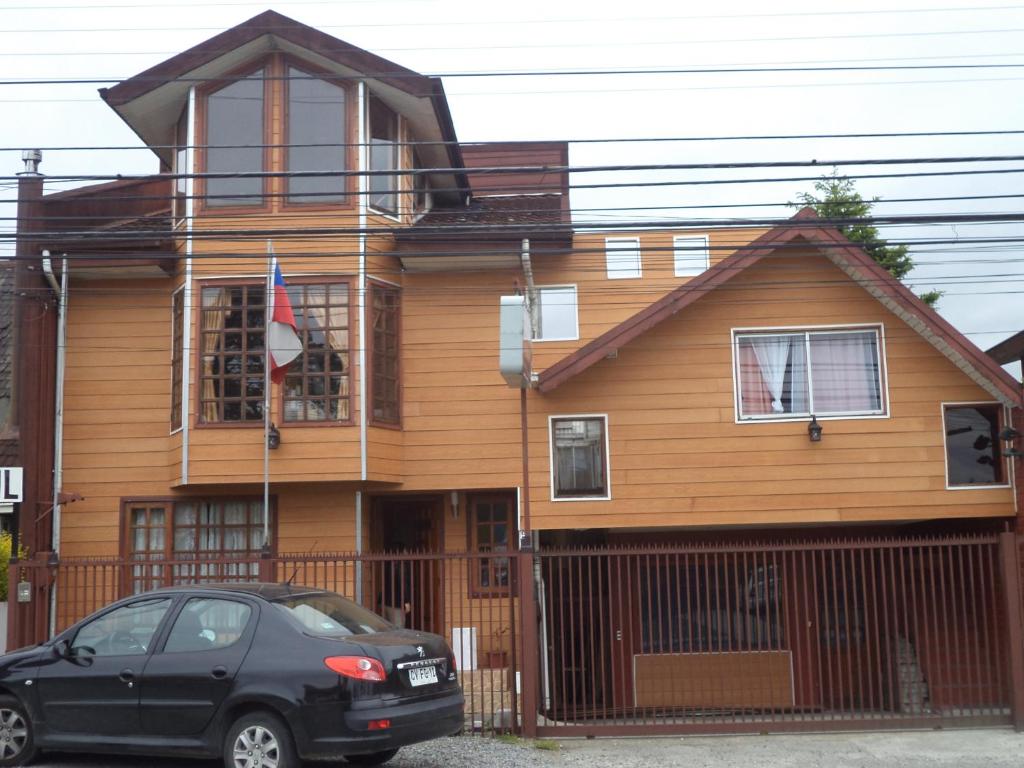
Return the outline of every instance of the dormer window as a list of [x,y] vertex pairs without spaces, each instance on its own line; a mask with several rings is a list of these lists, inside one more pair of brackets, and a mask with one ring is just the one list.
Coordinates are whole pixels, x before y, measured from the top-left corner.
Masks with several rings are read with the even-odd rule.
[[[205,180],[205,207],[258,206],[263,205],[264,177],[257,175],[264,170],[265,87],[264,70],[261,69],[208,94],[206,101],[205,173],[210,174],[229,174],[224,177],[208,176]],[[234,174],[257,174],[249,176]]]
[[[370,103],[370,171],[395,171],[398,167],[398,124],[397,115],[378,99],[371,96]],[[392,172],[369,176],[369,205],[380,211],[393,214],[397,212],[397,175]]]
[[[343,88],[330,82],[316,78],[294,67],[288,67],[287,94],[287,172],[292,173],[331,171],[341,173],[347,170],[346,155],[346,94]],[[346,176],[288,176],[288,203],[344,203],[346,196]]]

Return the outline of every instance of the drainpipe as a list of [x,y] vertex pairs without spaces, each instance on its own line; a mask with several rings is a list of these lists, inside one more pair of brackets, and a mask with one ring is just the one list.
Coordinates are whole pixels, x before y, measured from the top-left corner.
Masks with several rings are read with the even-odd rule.
[[536,338],[538,333],[538,319],[535,312],[536,290],[534,282],[530,252],[530,242],[528,238],[523,238],[521,248],[521,259],[526,285],[526,307],[531,329],[531,338]]
[[[43,250],[42,270],[51,287],[58,296],[54,415],[54,451],[51,519],[51,549],[59,558],[61,538],[61,515],[60,492],[63,485],[63,414],[66,350],[66,310],[69,274],[67,258],[62,259],[62,270],[60,284],[55,277],[49,251]],[[57,586],[55,582],[50,591],[49,636],[54,636],[56,629],[56,612]]]
[[[360,81],[358,87],[358,163],[357,186],[359,241],[357,291],[359,396],[360,480],[366,482],[368,474],[367,451],[367,420],[366,327],[366,264],[367,182],[365,171],[368,165],[367,148],[367,94],[365,81]],[[357,490],[355,496],[355,547],[357,555],[363,553],[363,491]],[[361,561],[357,559],[355,573],[355,584],[357,603],[362,604],[363,586],[363,570]]]

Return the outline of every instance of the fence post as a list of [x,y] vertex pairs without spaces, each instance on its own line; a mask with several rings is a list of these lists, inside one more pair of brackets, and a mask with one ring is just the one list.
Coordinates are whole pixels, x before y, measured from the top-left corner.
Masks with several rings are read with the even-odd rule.
[[17,588],[19,568],[19,560],[17,556],[17,551],[12,551],[7,575],[8,583],[8,623],[7,627],[6,648],[8,652],[17,649],[23,644],[19,642],[23,613],[22,606],[17,600]]
[[1008,647],[1011,712],[1013,724],[1016,731],[1024,731],[1024,630],[1022,624],[1020,579],[1021,575],[1017,535],[1012,532],[999,533],[999,555]]
[[537,733],[538,696],[539,678],[536,585],[534,575],[534,560],[533,551],[523,550],[518,553],[518,576],[522,639],[522,671],[521,675],[522,695],[522,735],[527,738],[535,738]]

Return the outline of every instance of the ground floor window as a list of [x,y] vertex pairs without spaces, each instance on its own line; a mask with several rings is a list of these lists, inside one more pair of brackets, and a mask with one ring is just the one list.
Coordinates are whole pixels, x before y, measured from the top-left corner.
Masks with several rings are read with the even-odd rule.
[[[489,494],[470,497],[470,546],[472,552],[485,553],[507,553],[512,550],[517,539],[517,520],[515,500],[510,494]],[[472,593],[477,596],[509,596],[511,585],[511,565],[508,555],[476,559],[472,575]]]

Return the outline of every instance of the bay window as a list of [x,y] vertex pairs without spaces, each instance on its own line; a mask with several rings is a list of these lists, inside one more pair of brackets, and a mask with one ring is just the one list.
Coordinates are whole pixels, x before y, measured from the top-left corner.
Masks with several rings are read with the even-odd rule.
[[870,329],[744,332],[734,335],[734,362],[736,370],[738,413],[741,420],[784,418],[807,416],[881,415],[885,412],[879,330],[875,328]]
[[209,286],[201,288],[199,398],[199,420],[204,423],[245,422],[262,422],[264,417],[265,313],[265,287],[261,282],[247,285]]
[[350,421],[350,340],[349,285],[343,282],[311,284],[293,283],[287,288],[303,350],[289,367],[284,380],[284,422]]
[[377,210],[388,213],[397,213],[397,200],[398,178],[397,174],[387,172],[398,170],[398,122],[396,114],[378,99],[371,96],[369,101],[370,143],[369,152],[370,170],[384,173],[369,176],[369,205]]
[[346,177],[340,174],[346,170],[346,94],[344,88],[328,81],[311,76],[294,67],[289,67],[287,84],[287,171],[291,173],[331,171],[340,173],[336,176],[288,176],[288,203],[342,203],[346,196]]
[[206,129],[204,170],[206,174],[225,174],[221,177],[209,176],[204,178],[204,203],[206,207],[259,206],[263,204],[264,180],[258,173],[264,171],[265,115],[265,91],[264,70],[260,69],[208,94],[205,99]]
[[370,413],[372,422],[393,425],[400,424],[400,322],[400,291],[396,288],[374,283],[370,286],[371,332],[370,377],[372,409]]

